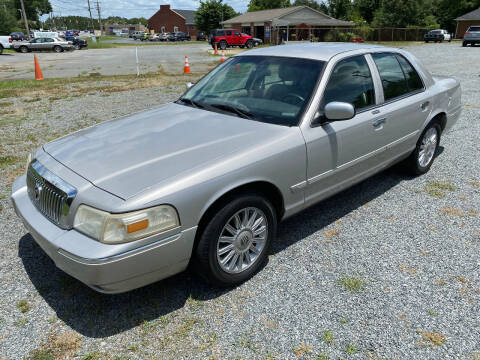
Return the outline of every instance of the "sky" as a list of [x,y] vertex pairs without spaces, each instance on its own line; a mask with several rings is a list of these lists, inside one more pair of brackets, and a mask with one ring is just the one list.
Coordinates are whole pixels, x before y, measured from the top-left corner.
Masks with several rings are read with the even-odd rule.
[[[138,0],[98,0],[101,10],[102,18],[110,16],[118,16],[127,18],[140,17],[150,18],[159,8],[161,4],[170,4],[173,9],[190,9],[194,10],[199,7],[200,0],[174,0],[170,1]],[[70,15],[85,16],[89,16],[87,2],[87,0],[49,0],[52,5],[54,16],[66,16]],[[238,12],[246,12],[249,0],[224,0],[223,2],[233,7]],[[97,18],[96,7],[96,0],[90,0],[93,16]]]

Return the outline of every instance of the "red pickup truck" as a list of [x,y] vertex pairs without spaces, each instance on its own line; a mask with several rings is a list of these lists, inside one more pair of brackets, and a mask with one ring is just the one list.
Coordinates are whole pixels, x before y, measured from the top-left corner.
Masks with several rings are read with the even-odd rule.
[[214,49],[216,43],[219,49],[224,50],[228,47],[238,46],[241,48],[248,47],[246,48],[251,48],[254,46],[254,42],[252,36],[240,33],[238,30],[230,29],[217,29],[210,32],[209,42]]

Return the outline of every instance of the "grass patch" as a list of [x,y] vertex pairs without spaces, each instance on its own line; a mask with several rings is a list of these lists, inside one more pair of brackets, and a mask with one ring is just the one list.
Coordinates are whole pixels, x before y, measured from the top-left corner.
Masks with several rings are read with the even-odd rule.
[[426,185],[425,190],[426,193],[433,197],[442,198],[446,197],[446,192],[451,191],[455,191],[456,187],[449,182],[435,181],[431,181]]
[[98,351],[94,351],[96,352],[86,354],[80,358],[83,360],[97,360],[101,359],[102,353]]
[[0,158],[0,168],[5,167],[16,164],[19,160],[19,158],[18,157],[10,156],[3,156],[1,157]]
[[438,317],[439,314],[433,310],[429,309],[431,310],[428,310],[428,314],[433,317]]
[[363,290],[365,286],[365,281],[362,279],[356,276],[349,276],[343,275],[339,280],[339,284],[347,290],[351,292],[358,292]]
[[28,312],[31,308],[31,307],[26,300],[19,300],[21,301],[17,302],[17,308],[23,313],[24,313]]
[[327,330],[324,331],[322,335],[322,340],[328,345],[332,345],[334,340],[334,336],[332,331],[327,329]]
[[445,207],[440,210],[440,211],[448,215],[453,216],[457,216],[462,217],[465,215],[463,211],[459,209],[450,207]]
[[7,107],[13,106],[15,104],[12,102],[0,102],[0,109]]
[[51,335],[48,339],[40,344],[39,348],[32,350],[27,358],[27,359],[34,360],[48,360],[73,358],[76,352],[81,346],[81,341],[77,334],[73,332],[66,332],[59,336],[55,335]]
[[323,353],[318,354],[316,358],[314,359],[317,360],[329,360],[329,358],[327,354],[322,352]]
[[349,344],[344,350],[348,355],[352,355],[356,353],[357,351],[358,353],[358,350],[355,345],[351,344]]
[[27,324],[28,320],[26,317],[22,317],[16,321],[15,324],[18,327],[23,327]]
[[312,347],[311,345],[307,345],[303,343],[300,344],[300,345],[293,348],[293,351],[296,357],[299,358],[307,354],[310,354],[312,351]]
[[428,341],[431,346],[439,346],[443,345],[446,341],[446,337],[443,334],[436,332],[425,331],[417,330],[417,334],[421,335],[424,341]]

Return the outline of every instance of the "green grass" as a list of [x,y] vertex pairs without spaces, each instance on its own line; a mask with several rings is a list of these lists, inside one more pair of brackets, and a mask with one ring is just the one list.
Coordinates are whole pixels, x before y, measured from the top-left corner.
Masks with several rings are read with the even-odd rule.
[[354,276],[347,276],[345,275],[340,278],[339,283],[342,286],[346,289],[351,292],[358,292],[364,289],[365,285],[365,281],[362,279],[358,277]]
[[101,38],[97,38],[97,40],[95,43],[90,37],[83,37],[81,38],[87,40],[88,44],[88,49],[104,49],[113,48],[128,47],[151,46],[161,46],[182,45],[180,44],[186,45],[201,44],[206,42],[195,41],[177,42],[163,42],[139,41],[135,41],[132,43],[117,43],[105,42],[107,41],[118,40],[122,38],[111,36],[106,36]]
[[10,156],[3,156],[1,157],[0,158],[0,168],[2,168],[7,167],[7,166],[16,164],[19,160],[19,158],[18,157]]
[[318,354],[316,358],[314,359],[317,360],[329,360],[329,358],[327,354],[322,352],[323,353]]
[[359,351],[358,350],[355,345],[351,344],[347,345],[347,346],[344,351],[349,355],[352,355]]
[[17,302],[17,308],[23,313],[25,313],[29,311],[31,307],[30,306],[26,300],[19,300],[21,301]]
[[329,345],[333,344],[334,336],[332,331],[327,329],[327,330],[324,331],[322,335],[322,340],[328,345]]
[[456,187],[449,182],[447,181],[430,181],[425,187],[424,191],[429,195],[433,197],[439,198],[443,198],[446,196],[446,192],[451,191],[455,191]]

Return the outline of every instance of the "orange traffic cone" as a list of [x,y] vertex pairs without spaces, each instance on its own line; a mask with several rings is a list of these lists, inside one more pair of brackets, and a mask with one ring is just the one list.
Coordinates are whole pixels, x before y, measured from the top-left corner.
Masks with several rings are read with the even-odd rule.
[[222,55],[221,62],[225,62],[226,60],[224,50],[222,50]]
[[190,72],[190,67],[188,62],[188,58],[189,57],[185,56],[184,74],[189,74]]
[[214,54],[217,55],[218,55],[218,50],[217,43],[215,43],[214,46]]
[[34,60],[35,76],[35,80],[43,80],[44,78],[38,62],[38,60],[36,56],[34,56]]

